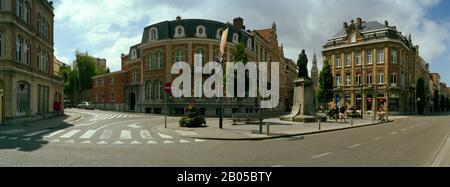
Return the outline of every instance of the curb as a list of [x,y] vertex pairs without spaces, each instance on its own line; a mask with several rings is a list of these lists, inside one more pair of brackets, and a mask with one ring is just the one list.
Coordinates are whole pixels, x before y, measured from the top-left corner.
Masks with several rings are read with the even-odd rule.
[[220,138],[202,137],[186,136],[184,137],[196,139],[211,140],[231,141],[255,141],[266,140],[275,139],[288,138],[292,137],[309,135],[325,133],[329,132],[333,132],[346,130],[360,128],[364,127],[373,126],[394,122],[394,120],[391,120],[387,122],[381,122],[370,124],[355,126],[351,127],[347,127],[336,129],[324,130],[312,132],[300,133],[297,134],[279,135],[267,137],[247,138]]

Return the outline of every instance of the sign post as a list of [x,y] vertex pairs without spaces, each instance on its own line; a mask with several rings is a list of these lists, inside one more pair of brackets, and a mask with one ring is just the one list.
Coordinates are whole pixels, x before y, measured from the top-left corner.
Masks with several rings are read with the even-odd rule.
[[167,104],[168,96],[168,95],[172,95],[172,82],[169,82],[165,84],[165,93],[166,91],[165,98],[165,108],[164,106],[165,110],[165,128],[167,128],[167,124],[168,108]]

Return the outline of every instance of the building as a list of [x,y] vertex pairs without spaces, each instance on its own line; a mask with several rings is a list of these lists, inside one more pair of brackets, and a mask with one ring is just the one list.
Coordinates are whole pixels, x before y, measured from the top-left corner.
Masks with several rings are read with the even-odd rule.
[[54,73],[54,61],[53,57],[54,49],[53,34],[54,14],[53,2],[45,0],[6,0],[1,2],[0,11],[1,22],[0,20],[0,124],[14,124],[47,118],[54,115],[53,104],[56,100],[62,102],[62,82],[59,76]]
[[286,111],[289,112],[292,110],[294,94],[294,91],[295,87],[294,82],[298,77],[298,67],[295,62],[291,59],[285,58],[284,60],[286,68],[285,69],[286,78],[286,82],[284,82],[286,88],[287,94],[288,95],[285,99],[285,101]]
[[[146,27],[144,31],[141,43],[130,47],[129,55],[122,55],[122,67],[121,71],[107,75],[94,77],[94,82],[110,79],[110,76],[115,75],[120,77],[126,73],[126,83],[122,89],[117,85],[116,90],[124,89],[124,107],[118,107],[120,110],[160,114],[164,107],[164,84],[177,78],[169,73],[174,62],[185,61],[192,66],[195,54],[202,54],[202,64],[213,61],[218,61],[220,54],[219,47],[221,36],[221,31],[226,25],[230,29],[226,51],[224,57],[226,62],[232,61],[231,48],[238,43],[244,43],[246,47],[245,52],[248,57],[249,61],[262,62],[280,62],[280,82],[286,82],[287,78],[283,48],[278,43],[276,26],[274,22],[271,28],[259,30],[246,30],[243,18],[237,18],[233,20],[233,24],[201,19],[182,19],[178,16],[176,20],[162,22]],[[177,115],[184,114],[187,105],[194,105],[207,115],[214,116],[220,114],[218,99],[204,98],[185,98],[181,99],[169,98],[169,113]],[[105,84],[95,85],[92,94],[92,98],[100,98],[94,101],[95,106],[101,106],[105,104],[102,96],[111,97],[112,94],[103,88],[112,86],[105,81]],[[246,98],[239,101],[241,112],[257,113],[256,98]],[[285,107],[284,101],[289,96],[288,85],[282,84],[280,90],[280,106],[273,111],[284,111]],[[226,98],[225,105],[225,114],[239,111],[237,98]],[[116,105],[122,106],[120,102],[116,101]]]
[[404,36],[395,26],[390,26],[387,20],[384,24],[375,21],[367,22],[358,17],[356,21],[352,20],[350,24],[344,22],[342,29],[335,35],[327,41],[323,48],[322,54],[324,59],[331,62],[334,80],[335,90],[334,105],[345,106],[359,110],[366,114],[379,109],[389,110],[391,114],[413,114],[417,113],[417,104],[418,100],[427,98],[416,98],[416,83],[419,78],[424,78],[426,85],[429,81],[429,65],[420,57],[419,50],[419,46],[413,45],[411,35],[408,37]]

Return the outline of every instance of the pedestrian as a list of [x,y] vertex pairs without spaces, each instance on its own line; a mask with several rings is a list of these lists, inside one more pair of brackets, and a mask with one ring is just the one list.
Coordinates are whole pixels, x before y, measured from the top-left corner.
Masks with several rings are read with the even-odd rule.
[[345,124],[346,122],[345,114],[347,109],[343,106],[342,105],[339,112],[340,113],[340,117],[341,123],[343,120]]

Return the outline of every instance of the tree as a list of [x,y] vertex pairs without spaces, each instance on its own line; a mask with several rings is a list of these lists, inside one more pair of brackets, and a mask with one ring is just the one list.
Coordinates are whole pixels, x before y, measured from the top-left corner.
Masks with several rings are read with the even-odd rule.
[[434,104],[434,108],[435,112],[438,112],[440,107],[439,102],[439,94],[438,90],[435,90],[433,101]]
[[100,73],[97,69],[96,64],[96,60],[86,52],[87,53],[84,53],[76,52],[77,71],[78,75],[79,91],[81,91],[88,90],[92,88],[92,78]]
[[446,100],[444,95],[441,95],[440,101],[441,111],[444,112],[446,111]]
[[426,95],[425,80],[424,78],[420,78],[417,80],[416,91],[416,95],[419,100],[418,101],[418,114],[422,115],[424,114],[424,110],[426,99]]
[[318,94],[317,92],[319,103],[325,104],[326,110],[328,107],[328,103],[332,101],[334,96],[333,95],[333,80],[332,69],[330,64],[328,61],[324,61],[324,65],[320,73],[319,78],[319,85]]
[[[232,49],[232,59],[235,65],[242,62],[245,66],[248,62],[248,58],[246,52],[245,54],[246,45],[243,43],[237,43]],[[247,70],[245,73],[245,83],[246,91],[249,87],[249,77]],[[240,104],[241,98],[238,97],[237,99],[238,103],[238,112],[240,112]],[[235,92],[237,93],[237,84],[235,84]],[[237,78],[235,75],[235,83],[236,83]],[[224,83],[226,82],[225,80]]]
[[450,111],[450,98],[447,98],[447,111]]

